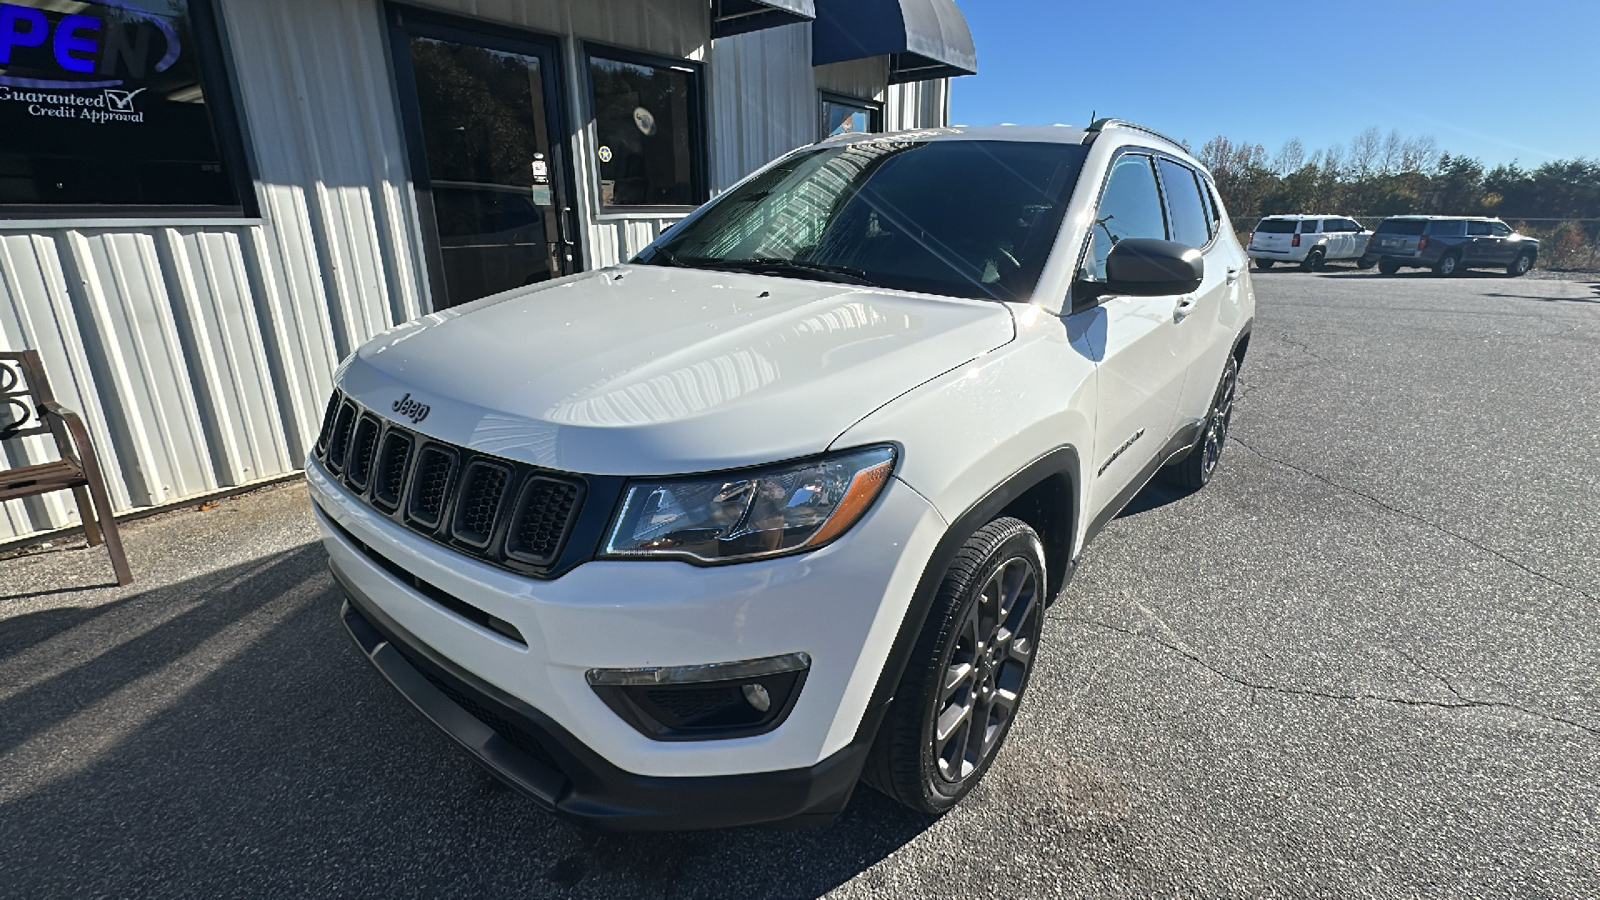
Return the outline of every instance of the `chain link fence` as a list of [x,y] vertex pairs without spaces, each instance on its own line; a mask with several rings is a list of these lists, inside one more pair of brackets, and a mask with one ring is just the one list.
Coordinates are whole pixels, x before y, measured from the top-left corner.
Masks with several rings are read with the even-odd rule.
[[[1536,267],[1558,271],[1600,271],[1600,219],[1575,219],[1502,217],[1505,222],[1518,232],[1540,240],[1539,254]],[[1230,221],[1241,243],[1247,242],[1251,231],[1259,221],[1259,217],[1235,217]],[[1361,216],[1350,216],[1367,229],[1374,229],[1385,217]]]

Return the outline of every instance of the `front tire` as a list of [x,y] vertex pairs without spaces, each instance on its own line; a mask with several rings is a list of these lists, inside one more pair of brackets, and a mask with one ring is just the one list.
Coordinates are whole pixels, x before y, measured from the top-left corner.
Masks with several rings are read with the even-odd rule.
[[1211,406],[1203,423],[1200,438],[1196,444],[1182,460],[1164,469],[1163,474],[1168,482],[1192,491],[1202,488],[1208,484],[1218,467],[1230,428],[1237,382],[1238,362],[1231,354],[1226,364]]
[[1532,252],[1524,251],[1517,256],[1511,265],[1506,269],[1509,275],[1516,277],[1524,275],[1533,268],[1535,257]]
[[1032,528],[1018,519],[1006,517],[992,521],[968,538],[946,572],[863,774],[869,784],[911,809],[938,815],[950,809],[980,781],[999,751],[1029,681],[1042,626],[1047,581],[1042,543]]

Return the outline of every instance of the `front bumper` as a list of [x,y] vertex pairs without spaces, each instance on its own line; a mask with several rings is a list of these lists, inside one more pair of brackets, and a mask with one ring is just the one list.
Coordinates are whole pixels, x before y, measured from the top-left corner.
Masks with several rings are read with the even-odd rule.
[[870,746],[857,741],[811,767],[741,775],[682,778],[639,776],[613,766],[536,709],[482,681],[419,642],[340,577],[348,596],[341,613],[345,626],[365,656],[418,711],[500,779],[549,810],[595,827],[614,830],[669,830],[713,828],[781,821],[793,824],[822,824],[834,818],[848,803]]
[[[549,581],[525,577],[470,558],[411,532],[365,506],[312,462],[306,475],[334,573],[368,623],[392,633],[385,645],[422,648],[400,658],[448,665],[473,705],[486,695],[536,725],[570,757],[554,770],[570,784],[563,788],[503,767],[504,754],[480,752],[488,737],[461,742],[482,761],[553,809],[598,820],[640,819],[617,827],[700,827],[825,814],[841,795],[830,778],[852,780],[880,709],[871,707],[886,660],[945,523],[921,495],[895,480],[851,532],[820,551],[778,559],[706,568],[670,560],[594,560]],[[813,661],[797,700],[782,723],[765,734],[710,740],[655,741],[622,719],[585,680],[589,669],[699,665],[797,652]],[[719,803],[721,779],[748,779],[780,788],[739,787],[755,799],[744,805]],[[661,803],[608,798],[618,784],[648,784]],[[452,598],[514,629],[520,642],[455,608]],[[363,645],[376,665],[382,648]],[[414,703],[416,694],[386,673]]]

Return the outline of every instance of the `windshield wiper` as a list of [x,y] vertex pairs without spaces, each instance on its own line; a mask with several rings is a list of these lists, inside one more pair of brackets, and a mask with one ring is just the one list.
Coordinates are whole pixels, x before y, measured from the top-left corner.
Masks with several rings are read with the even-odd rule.
[[831,264],[776,258],[725,259],[714,261],[714,267],[763,272],[784,272],[816,278],[822,280],[870,286],[878,286],[868,278],[864,270]]

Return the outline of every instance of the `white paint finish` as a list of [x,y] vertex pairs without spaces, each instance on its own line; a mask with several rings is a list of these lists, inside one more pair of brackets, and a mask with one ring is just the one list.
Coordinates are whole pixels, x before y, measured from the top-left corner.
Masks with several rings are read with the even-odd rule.
[[[896,475],[926,497],[947,521],[957,519],[1008,476],[1060,447],[1077,448],[1083,469],[1078,484],[1092,472],[1088,465],[1094,438],[1097,363],[1086,321],[1059,318],[1031,305],[1014,305],[1017,334],[1015,341],[888,402],[837,438],[835,448],[894,441],[904,448]],[[1082,505],[1074,521],[1085,521]]]
[[[379,517],[329,481],[317,465],[308,470],[309,489],[321,510],[379,552],[403,563],[425,580],[512,623],[530,640],[527,650],[450,614],[400,584],[324,524],[324,540],[334,566],[370,600],[416,637],[495,686],[528,701],[609,761],[639,775],[690,776],[769,771],[813,765],[852,740],[915,586],[945,524],[918,494],[893,481],[873,509],[851,532],[826,548],[800,557],[711,568],[664,560],[588,562],[554,582],[530,579],[470,560]],[[762,657],[798,651],[809,653],[813,662],[803,692],[785,725],[763,736],[733,740],[667,743],[648,740],[606,708],[583,678],[587,668],[687,665]]]
[[760,275],[627,266],[448,310],[364,346],[343,375],[341,386],[365,405],[382,412],[407,393],[432,409],[417,429],[442,439],[548,468],[597,474],[671,474],[757,464],[819,452],[840,433],[887,399],[1012,340],[1013,324],[1005,306],[989,302],[876,290]]
[[217,488],[190,381],[187,360],[178,337],[164,269],[159,260],[154,236],[141,234],[89,234],[73,231],[66,234],[71,270],[76,273],[79,290],[73,292],[80,310],[80,324],[92,358],[102,360],[111,398],[102,397],[102,413],[113,426],[113,440],[120,442],[121,476],[138,505],[155,505]]
[[916,82],[890,86],[887,90],[888,99],[885,108],[885,127],[890,130],[906,130],[949,126],[949,79]]
[[202,407],[210,412],[203,420],[220,486],[234,486],[292,471],[300,466],[287,453],[279,410],[257,321],[252,309],[254,295],[238,234],[165,229],[163,233],[167,261],[181,306],[177,323],[196,374],[195,385]]
[[711,181],[714,191],[721,191],[774,158],[818,139],[820,113],[817,91],[809,66],[797,66],[799,60],[809,60],[811,49],[811,26],[800,23],[723,38],[713,42],[710,69],[711,126],[718,138],[712,142]]

